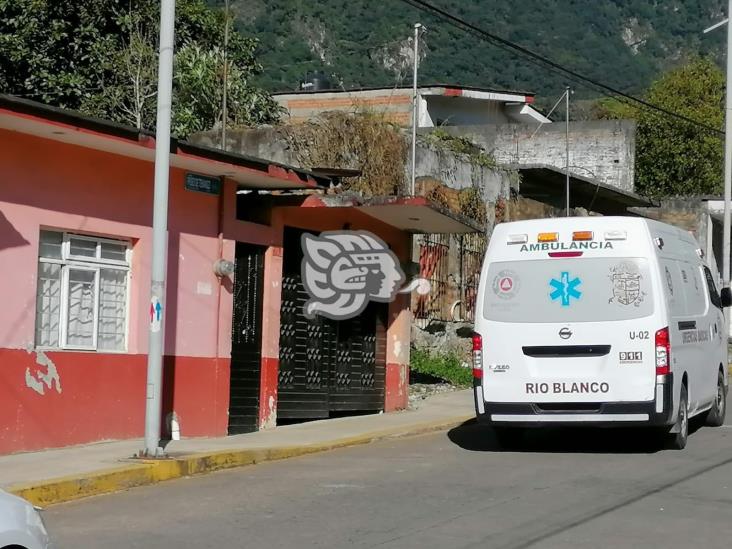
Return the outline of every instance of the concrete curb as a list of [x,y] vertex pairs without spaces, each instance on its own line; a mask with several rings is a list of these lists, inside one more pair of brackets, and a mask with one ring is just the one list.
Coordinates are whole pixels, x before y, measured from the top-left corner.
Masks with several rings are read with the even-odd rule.
[[464,415],[445,420],[425,422],[403,427],[379,430],[350,437],[344,437],[320,443],[295,446],[249,449],[239,449],[191,454],[164,460],[146,460],[91,472],[7,487],[6,491],[21,497],[38,506],[47,506],[92,496],[105,494],[179,478],[265,462],[284,459],[387,439],[414,436],[453,428],[474,417],[473,415]]

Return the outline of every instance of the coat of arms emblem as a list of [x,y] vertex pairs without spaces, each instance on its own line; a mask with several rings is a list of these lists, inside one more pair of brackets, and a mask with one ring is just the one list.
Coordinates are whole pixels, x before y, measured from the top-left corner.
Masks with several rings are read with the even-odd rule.
[[612,296],[608,302],[611,303],[618,303],[625,306],[633,305],[639,307],[643,301],[646,294],[641,288],[642,276],[634,264],[622,263],[612,268],[610,274],[610,278],[612,282]]

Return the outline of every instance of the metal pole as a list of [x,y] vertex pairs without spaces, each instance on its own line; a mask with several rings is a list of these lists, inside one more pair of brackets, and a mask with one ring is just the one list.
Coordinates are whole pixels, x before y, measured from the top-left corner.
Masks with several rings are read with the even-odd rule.
[[[723,287],[728,288],[730,284],[730,255],[731,237],[730,233],[732,192],[732,32],[728,23],[727,32],[726,88],[725,119],[725,145],[724,168],[724,208],[723,231]],[[732,16],[732,0],[728,1],[728,17]],[[729,325],[726,333],[729,338]]]
[[418,100],[417,89],[418,75],[419,53],[419,32],[422,27],[421,23],[414,24],[414,50],[413,73],[413,84],[412,127],[411,156],[411,168],[410,195],[415,195],[416,163],[416,141],[418,118]]
[[164,340],[163,317],[165,310],[165,277],[167,246],[167,228],[170,151],[170,127],[172,104],[172,86],[175,10],[175,0],[161,0],[159,70],[158,79],[156,137],[154,185],[153,228],[151,270],[150,327],[147,372],[146,408],[145,423],[145,456],[158,456],[163,452],[159,446],[161,431],[161,397],[163,344]]
[[226,151],[226,133],[228,117],[227,101],[228,87],[228,58],[227,54],[228,50],[229,26],[229,0],[225,0],[225,22],[224,35],[223,58],[224,62],[223,73],[223,86],[222,109],[222,120],[221,143],[221,148]]
[[566,176],[566,216],[570,217],[570,194],[569,153],[569,121],[570,119],[569,102],[570,87],[566,87],[565,94],[566,104],[565,102],[566,110],[566,134],[565,138],[566,142],[566,164],[565,168]]

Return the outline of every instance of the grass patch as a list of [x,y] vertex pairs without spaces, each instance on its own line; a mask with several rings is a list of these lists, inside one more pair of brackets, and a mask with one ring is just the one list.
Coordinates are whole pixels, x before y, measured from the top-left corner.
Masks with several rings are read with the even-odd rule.
[[415,372],[428,375],[433,376],[458,387],[467,387],[471,385],[472,381],[472,373],[471,369],[463,367],[459,358],[455,353],[433,353],[420,349],[412,349],[410,356],[410,369]]

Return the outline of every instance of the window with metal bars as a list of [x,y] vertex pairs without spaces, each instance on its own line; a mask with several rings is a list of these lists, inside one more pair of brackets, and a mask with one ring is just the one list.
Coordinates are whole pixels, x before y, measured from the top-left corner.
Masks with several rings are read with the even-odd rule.
[[127,345],[129,278],[131,248],[128,241],[103,238],[53,231],[42,230],[40,234],[36,304],[36,319],[35,342],[37,348],[48,349],[71,349],[113,352],[126,351]]

